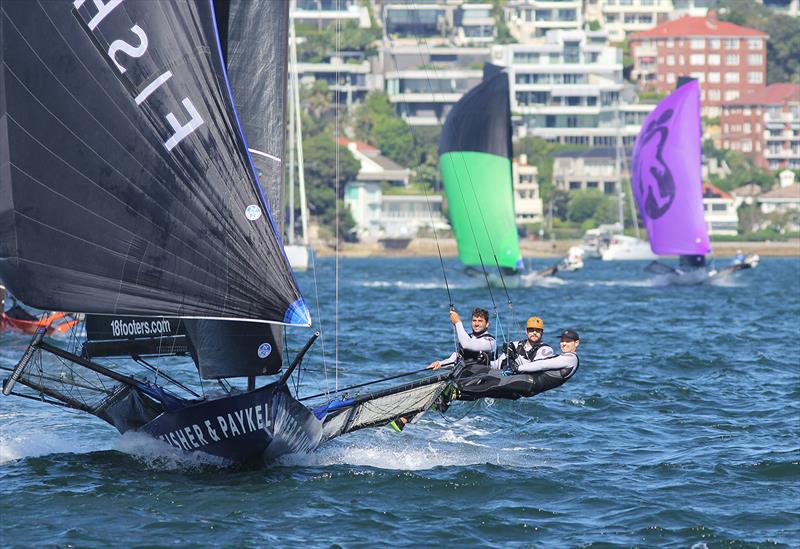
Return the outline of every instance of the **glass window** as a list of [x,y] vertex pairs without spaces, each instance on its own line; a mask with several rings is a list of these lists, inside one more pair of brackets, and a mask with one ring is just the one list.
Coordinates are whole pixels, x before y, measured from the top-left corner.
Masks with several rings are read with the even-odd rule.
[[725,74],[725,82],[728,83],[739,83],[739,73],[737,72],[728,72],[726,73]]
[[763,73],[759,72],[748,72],[748,83],[755,84],[759,84],[763,83]]
[[690,41],[690,48],[696,50],[701,50],[705,48],[705,39],[701,38],[692,38]]
[[708,90],[708,98],[711,100],[719,100],[720,98],[720,91],[716,89],[710,89],[712,90]]
[[725,58],[726,60],[726,65],[729,65],[734,66],[739,64],[739,55],[737,54],[727,54]]
[[748,55],[748,64],[753,65],[761,65],[763,61],[763,58],[761,54],[752,54]]
[[712,211],[727,211],[727,205],[725,204],[714,203],[713,205],[712,203]]
[[738,49],[739,47],[739,40],[737,39],[725,39],[724,42],[724,47],[727,49]]
[[720,55],[718,54],[709,54],[708,57],[708,63],[709,65],[716,66],[720,65]]
[[709,72],[708,75],[708,82],[711,83],[719,83],[721,80],[721,76],[719,72]]
[[747,41],[747,45],[748,49],[753,50],[757,50],[761,49],[762,45],[762,40],[760,39],[748,39]]
[[675,42],[673,38],[668,38],[667,41],[667,47],[670,48],[674,48],[675,46]]
[[740,94],[739,90],[726,90],[725,93],[724,97],[725,101],[730,101],[738,99]]
[[710,39],[709,40],[709,48],[712,49],[720,49],[721,43],[720,39],[712,38]]
[[581,182],[577,181],[570,181],[569,184],[569,189],[572,190],[576,190],[581,189]]
[[673,55],[667,55],[666,62],[667,60],[667,65],[672,66],[676,65],[675,64],[675,56]]
[[673,84],[676,80],[675,75],[674,73],[667,73],[666,78],[667,83]]
[[691,54],[690,57],[690,65],[698,66],[702,66],[705,65],[705,55],[703,54]]

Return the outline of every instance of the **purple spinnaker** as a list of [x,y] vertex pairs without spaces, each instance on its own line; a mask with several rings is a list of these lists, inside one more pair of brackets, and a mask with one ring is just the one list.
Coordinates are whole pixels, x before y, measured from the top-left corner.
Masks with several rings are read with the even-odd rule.
[[698,81],[694,80],[681,86],[659,103],[644,121],[633,151],[632,168],[632,188],[639,212],[646,228],[652,251],[658,255],[699,255],[710,253],[710,245],[703,207],[701,167],[701,138],[700,93]]

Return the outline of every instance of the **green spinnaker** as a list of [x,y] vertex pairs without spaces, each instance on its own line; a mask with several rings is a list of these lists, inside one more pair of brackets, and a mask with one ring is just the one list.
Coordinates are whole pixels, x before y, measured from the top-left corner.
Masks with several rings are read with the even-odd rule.
[[496,265],[509,269],[518,269],[522,267],[522,263],[514,210],[511,163],[509,159],[488,153],[469,151],[451,151],[440,156],[439,163],[447,197],[451,222],[456,238],[461,262],[467,266],[481,267],[482,262],[488,269]]

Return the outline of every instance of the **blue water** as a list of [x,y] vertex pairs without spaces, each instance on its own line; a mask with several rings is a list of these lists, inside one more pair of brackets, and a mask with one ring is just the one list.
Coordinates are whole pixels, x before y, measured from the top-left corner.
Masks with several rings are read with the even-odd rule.
[[[493,310],[492,332],[518,335],[525,318],[533,313],[546,319],[545,339],[555,344],[554,333],[569,326],[581,333],[581,369],[561,388],[527,400],[457,403],[443,416],[433,413],[398,434],[387,428],[365,430],[337,439],[313,454],[289,456],[264,471],[230,471],[160,453],[160,448],[141,436],[121,435],[95,418],[22,399],[0,398],[0,544],[7,547],[58,546],[307,546],[320,547],[482,545],[553,547],[800,547],[800,258],[765,258],[758,268],[719,285],[698,287],[653,287],[641,263],[588,262],[584,270],[541,285],[509,290],[513,313],[503,289],[488,290],[460,274],[455,259],[445,260],[454,305],[466,318],[475,305]],[[447,295],[438,259],[340,259],[338,323],[336,319],[334,259],[317,259],[317,269],[298,278],[317,320],[320,301],[324,341],[316,343],[302,378],[301,393],[306,394],[418,368],[453,351]],[[13,366],[28,339],[3,333],[0,337],[0,364]],[[299,348],[309,333],[295,329],[290,332],[291,347]]]

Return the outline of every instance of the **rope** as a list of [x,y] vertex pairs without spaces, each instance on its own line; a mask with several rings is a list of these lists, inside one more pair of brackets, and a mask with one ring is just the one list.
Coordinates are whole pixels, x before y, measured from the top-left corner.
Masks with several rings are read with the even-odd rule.
[[[477,199],[477,195],[469,172],[466,168],[466,162],[464,162],[465,170],[469,179],[470,186],[483,223],[493,256],[507,301],[513,325],[514,317],[513,304],[494,248],[492,239],[487,226],[483,212]],[[493,307],[504,342],[505,340],[505,335],[502,331],[502,326],[500,320],[500,314],[494,297],[486,268],[484,259],[480,251],[475,230],[470,217],[468,216],[472,236],[475,243],[479,259],[487,287]],[[424,70],[432,95],[435,94],[431,81],[427,65]],[[451,309],[453,308],[453,303],[449,288],[445,274],[445,282]],[[438,239],[434,230],[437,248],[444,273],[443,261],[441,261],[441,252]],[[399,70],[393,47],[391,55],[395,66],[395,71]],[[466,209],[466,200],[463,191],[459,184],[459,190]],[[426,40],[422,39],[417,42],[417,47],[421,51],[420,44],[427,44]],[[391,45],[395,46],[390,36],[386,35]],[[430,206],[428,196],[426,191],[426,200],[430,212]],[[415,130],[411,127],[412,135]],[[433,68],[434,74],[437,69]],[[442,126],[440,122],[440,130]]]
[[[339,202],[340,180],[340,146],[339,142],[340,130],[340,118],[339,95],[338,86],[340,77],[339,64],[337,64],[335,73],[337,88],[335,92],[335,134],[336,138],[335,161],[335,269],[335,390],[338,395],[339,389],[339,270],[339,258],[340,254],[339,241],[339,229],[340,221]],[[335,49],[337,57],[340,55],[340,48],[341,20],[337,18],[336,23]],[[336,0],[336,9],[338,13],[340,0]]]

